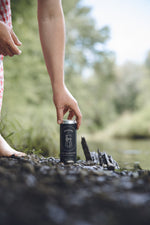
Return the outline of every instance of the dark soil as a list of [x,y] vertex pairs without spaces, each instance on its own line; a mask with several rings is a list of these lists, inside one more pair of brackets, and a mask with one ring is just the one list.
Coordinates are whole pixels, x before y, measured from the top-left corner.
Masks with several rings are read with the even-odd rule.
[[0,225],[80,225],[141,225],[150,224],[150,171],[145,171],[140,169],[136,171],[112,171],[104,170],[98,165],[89,166],[81,161],[73,165],[65,165],[59,162],[59,160],[51,157],[49,158],[40,158],[34,155],[32,155],[25,158],[6,158],[4,157],[0,158]]

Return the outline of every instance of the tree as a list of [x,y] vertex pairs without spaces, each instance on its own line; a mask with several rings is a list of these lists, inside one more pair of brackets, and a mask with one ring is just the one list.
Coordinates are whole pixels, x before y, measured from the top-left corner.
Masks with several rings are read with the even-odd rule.
[[[65,72],[65,77],[67,86],[73,95],[77,99],[82,112],[85,123],[83,127],[85,130],[90,128],[92,130],[106,125],[112,118],[113,107],[111,99],[113,95],[109,91],[112,87],[111,83],[114,78],[113,72],[114,62],[114,58],[112,53],[105,49],[105,44],[109,38],[109,27],[97,28],[96,24],[91,14],[91,9],[82,4],[82,0],[62,0],[66,24],[66,49]],[[13,0],[12,3],[13,26],[16,33],[22,42],[22,54],[18,57],[14,57],[11,59],[6,57],[5,62],[6,66],[5,69],[7,76],[5,76],[5,103],[3,109],[3,113],[7,112],[8,117],[13,121],[19,120],[23,126],[27,128],[29,132],[22,131],[18,135],[18,143],[25,143],[32,135],[30,131],[34,130],[34,137],[43,143],[42,136],[38,132],[40,127],[43,131],[43,137],[45,129],[50,135],[49,139],[55,139],[58,134],[58,128],[56,122],[56,117],[55,108],[52,102],[52,92],[50,88],[50,84],[43,58],[38,33],[36,10],[37,1],[21,0]],[[92,76],[88,79],[84,79],[87,71]],[[16,136],[11,137],[16,144]],[[12,128],[11,124],[8,124],[11,133]],[[11,87],[15,87],[13,91]]]
[[25,0],[15,0],[11,1],[12,17],[14,22],[18,17],[24,19],[28,19],[32,16],[31,13],[31,12],[33,8],[36,3],[35,2],[37,1]]
[[115,95],[115,100],[114,102],[116,106],[118,113],[121,113],[125,111],[135,111],[137,108],[137,100],[140,94],[141,88],[141,81],[143,77],[143,73],[142,68],[140,65],[130,62],[126,62],[126,63],[118,68],[117,76],[118,75],[117,81],[115,85],[116,90]]
[[103,50],[103,46],[109,38],[109,27],[104,27],[100,29],[96,28],[95,22],[91,15],[91,8],[83,5],[81,0],[72,0],[74,1],[67,0],[63,1],[63,5],[66,21],[66,60],[65,69],[66,79],[71,76],[71,74],[81,75],[84,74],[86,68],[93,68],[96,63],[103,64],[103,59],[105,55],[105,50]]
[[[63,7],[65,15],[66,27],[66,49],[65,72],[65,79],[73,94],[78,100],[80,104],[81,110],[83,114],[85,122],[88,126],[88,128],[92,129],[96,126],[97,127],[104,126],[112,118],[112,114],[109,113],[109,109],[113,111],[111,102],[112,96],[107,93],[109,93],[108,89],[111,87],[112,90],[112,80],[116,78],[114,78],[114,63],[115,61],[114,54],[106,49],[105,46],[106,42],[109,40],[110,34],[110,29],[106,26],[99,29],[96,25],[96,23],[91,14],[91,8],[83,5],[81,0],[63,0]],[[87,74],[92,77],[89,79],[87,79]],[[88,111],[87,108],[87,101],[88,103]],[[82,78],[86,78],[85,80]]]

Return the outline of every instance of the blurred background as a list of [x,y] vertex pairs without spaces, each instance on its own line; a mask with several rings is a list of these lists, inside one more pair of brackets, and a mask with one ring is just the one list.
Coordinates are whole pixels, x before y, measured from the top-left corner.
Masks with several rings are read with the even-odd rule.
[[[104,150],[112,155],[115,160],[119,161],[122,166],[128,166],[138,160],[143,168],[149,168],[150,146],[150,87],[150,48],[149,44],[150,36],[149,28],[150,14],[150,2],[147,0],[142,1],[138,0],[121,2],[121,0],[62,0],[66,24],[66,44],[65,77],[66,85],[78,102],[83,115],[82,125],[78,133],[78,157],[83,158],[80,142],[81,135],[86,137],[91,151],[96,151],[98,146],[102,152]],[[22,43],[22,54],[13,58],[5,57],[4,61],[5,75],[5,89],[3,103],[1,127],[1,132],[10,144],[17,149],[23,150],[29,153],[35,152],[47,156],[59,156],[59,127],[56,122],[56,112],[52,100],[52,92],[49,77],[46,70],[39,40],[37,18],[37,2],[28,0],[12,0],[12,13],[14,30],[18,36]]]

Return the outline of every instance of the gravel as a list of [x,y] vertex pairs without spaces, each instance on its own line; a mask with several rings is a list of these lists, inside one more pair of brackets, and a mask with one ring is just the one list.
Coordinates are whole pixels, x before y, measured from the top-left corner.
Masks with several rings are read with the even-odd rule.
[[138,225],[150,224],[150,171],[147,171],[140,169],[128,171],[129,170],[107,170],[96,164],[92,165],[81,160],[74,164],[66,165],[58,161],[60,160],[52,157],[46,158],[33,155],[28,155],[30,156],[19,158],[12,156],[11,158],[1,157],[0,160],[0,224],[5,225],[25,225],[29,224],[44,225],[117,225],[135,224]]

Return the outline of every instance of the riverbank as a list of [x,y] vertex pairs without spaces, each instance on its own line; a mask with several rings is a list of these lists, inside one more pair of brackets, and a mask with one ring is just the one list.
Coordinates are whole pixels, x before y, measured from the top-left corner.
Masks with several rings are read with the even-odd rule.
[[95,133],[93,136],[95,140],[99,138],[100,136],[102,139],[111,138],[116,138],[121,139],[119,138],[126,139],[150,139],[150,127],[149,123],[150,119],[150,106],[148,106],[139,111],[134,113],[126,112],[115,121],[103,129],[105,130],[100,130],[100,131]]
[[134,224],[138,225],[149,224],[150,216],[149,212],[150,204],[150,172],[143,170],[138,167],[131,171],[123,170],[125,171],[113,171],[103,170],[98,166],[94,165],[92,166],[84,165],[84,161],[80,161],[76,164],[70,165],[64,165],[63,163],[59,163],[59,159],[39,157],[35,155],[31,155],[25,158],[6,158],[4,157],[0,158],[0,194],[0,220],[3,225],[7,224],[24,225],[28,224],[45,225],[51,224],[52,225],[107,225]]

